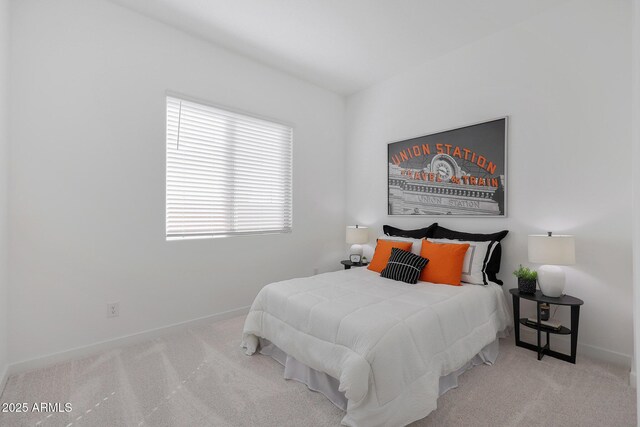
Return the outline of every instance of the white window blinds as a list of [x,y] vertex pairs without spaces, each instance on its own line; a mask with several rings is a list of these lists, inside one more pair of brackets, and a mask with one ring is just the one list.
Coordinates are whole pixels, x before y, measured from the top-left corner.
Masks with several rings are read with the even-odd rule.
[[172,97],[167,97],[167,118],[166,235],[168,239],[209,237],[253,234],[290,232],[292,227],[292,127]]

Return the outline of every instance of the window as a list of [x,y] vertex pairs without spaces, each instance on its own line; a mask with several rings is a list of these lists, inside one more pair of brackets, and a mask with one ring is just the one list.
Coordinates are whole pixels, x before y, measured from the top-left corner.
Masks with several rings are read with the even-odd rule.
[[166,239],[198,238],[271,233],[291,232],[292,225],[292,128],[284,125],[169,96],[167,100],[167,120],[166,141],[167,145],[166,198]]

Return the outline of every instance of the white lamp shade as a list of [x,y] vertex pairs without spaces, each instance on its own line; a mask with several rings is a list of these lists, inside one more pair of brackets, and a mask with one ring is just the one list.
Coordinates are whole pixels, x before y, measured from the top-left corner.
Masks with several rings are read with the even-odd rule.
[[366,244],[369,240],[368,231],[368,227],[356,226],[347,226],[346,231],[346,243],[351,244]]
[[575,247],[574,236],[570,235],[528,235],[528,258],[529,262],[533,263],[553,265],[568,265],[575,264]]

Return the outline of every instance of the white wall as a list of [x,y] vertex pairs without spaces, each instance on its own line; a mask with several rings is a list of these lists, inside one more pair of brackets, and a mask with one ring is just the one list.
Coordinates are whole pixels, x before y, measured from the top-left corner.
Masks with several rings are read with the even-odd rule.
[[[315,267],[322,271],[338,269],[344,246],[344,98],[218,48],[111,3],[100,0],[21,0],[13,5],[11,83],[16,97],[11,110],[12,127],[11,234],[10,350],[13,363],[91,343],[250,305],[259,289],[269,282],[313,273]],[[165,90],[170,90],[294,124],[294,230],[291,234],[190,241],[166,242],[164,237],[165,123]],[[120,301],[121,315],[115,319],[106,319],[106,303]]]
[[[635,340],[634,353],[634,362],[630,379],[631,385],[637,388],[637,375],[638,357],[640,353],[640,239],[640,171],[636,167],[633,172],[633,276],[634,298],[634,336]],[[633,0],[633,34],[632,57],[633,63],[632,70],[633,81],[632,98],[632,159],[640,162],[640,0]],[[637,407],[640,408],[640,393],[636,393],[638,401]]]
[[8,179],[8,148],[9,142],[8,119],[8,82],[9,56],[9,0],[0,0],[0,394],[3,384],[3,380],[8,361],[7,342],[8,317],[7,312],[8,308],[7,295],[8,279],[7,246],[8,242],[7,231],[8,217],[7,219],[8,209],[7,185]]
[[[631,71],[630,50],[631,30],[630,3],[622,0],[572,1],[512,28],[498,33],[376,85],[349,98],[347,104],[347,222],[371,225],[379,233],[384,222],[403,227],[418,227],[437,221],[443,226],[461,230],[484,231],[507,229],[511,232],[505,241],[501,276],[508,289],[517,285],[510,271],[527,260],[526,234],[548,231],[576,234],[577,264],[567,268],[567,293],[583,298],[579,337],[580,351],[630,365],[633,345],[632,316],[631,213],[631,158],[630,93]],[[386,143],[506,115],[510,116],[508,156],[508,219],[427,218],[386,217]],[[568,312],[558,316],[568,322]]]

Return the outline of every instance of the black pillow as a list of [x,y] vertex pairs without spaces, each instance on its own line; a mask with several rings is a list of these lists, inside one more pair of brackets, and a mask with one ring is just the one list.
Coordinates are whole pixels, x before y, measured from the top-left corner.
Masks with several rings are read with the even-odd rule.
[[420,256],[414,254],[408,251],[397,248],[392,248],[392,252],[387,265],[381,272],[381,277],[382,277],[411,284],[416,284],[421,272],[425,267],[429,260]]
[[494,249],[490,259],[487,264],[486,271],[490,281],[503,285],[502,281],[498,279],[496,275],[499,273],[501,261],[501,246],[500,241],[505,238],[509,231],[508,230],[504,230],[494,233],[487,234],[463,232],[452,230],[436,225],[435,229],[433,232],[433,238],[441,238],[472,241],[494,241],[498,242]]
[[390,236],[403,237],[419,239],[435,237],[433,236],[433,232],[438,226],[437,222],[433,224],[427,227],[419,229],[411,230],[404,230],[388,225],[383,225],[383,234]]
[[433,224],[436,226],[434,232],[433,238],[444,238],[461,240],[474,241],[501,241],[508,234],[509,230],[504,230],[494,233],[485,234],[477,233],[462,232],[449,229]]

